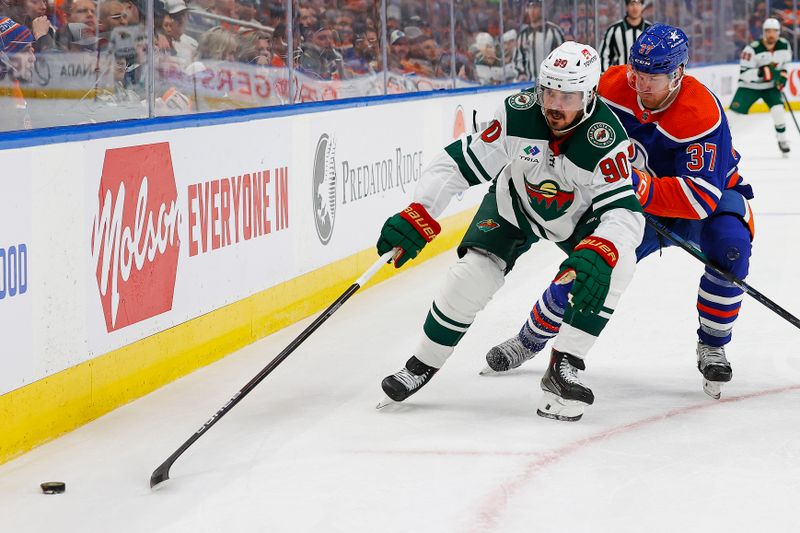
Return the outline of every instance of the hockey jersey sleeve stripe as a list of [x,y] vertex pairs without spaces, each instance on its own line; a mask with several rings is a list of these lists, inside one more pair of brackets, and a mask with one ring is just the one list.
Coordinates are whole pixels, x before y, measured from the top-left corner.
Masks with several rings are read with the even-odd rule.
[[592,206],[595,211],[603,207],[627,196],[632,196],[635,200],[635,193],[628,185],[603,193],[595,197],[592,202]]
[[[477,169],[485,182],[489,182],[492,181],[492,177],[487,173],[484,167],[474,153],[469,145],[470,144],[466,144],[466,152],[470,159],[473,166],[473,169]],[[467,162],[470,163],[470,161]]]
[[693,194],[682,179],[673,177],[653,177],[651,184],[653,191],[651,202],[647,205],[646,212],[654,215],[675,218],[700,219],[705,218],[707,214],[694,198]]
[[457,165],[459,171],[470,186],[478,185],[484,182],[475,174],[475,173],[467,162],[462,149],[463,143],[468,142],[469,137],[464,138],[462,137],[444,148],[445,150]]
[[700,200],[700,204],[704,209],[707,214],[711,214],[716,208],[718,201],[718,197],[714,198],[700,188],[696,183],[689,179],[685,179],[685,184],[691,189],[695,199]]

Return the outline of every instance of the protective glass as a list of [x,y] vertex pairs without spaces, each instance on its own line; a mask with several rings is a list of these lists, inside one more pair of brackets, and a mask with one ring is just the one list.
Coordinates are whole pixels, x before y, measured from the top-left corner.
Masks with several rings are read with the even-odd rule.
[[585,101],[585,96],[584,91],[563,91],[546,87],[539,85],[536,90],[536,95],[537,101],[543,109],[566,111],[579,111],[584,109]]

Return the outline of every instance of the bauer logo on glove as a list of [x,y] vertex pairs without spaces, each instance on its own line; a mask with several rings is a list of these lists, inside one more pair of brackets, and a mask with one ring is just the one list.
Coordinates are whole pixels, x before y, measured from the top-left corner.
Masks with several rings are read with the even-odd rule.
[[382,255],[395,247],[400,249],[394,260],[395,267],[399,268],[404,265],[407,260],[415,258],[425,245],[436,237],[441,232],[441,227],[420,203],[412,203],[405,210],[390,217],[384,224],[377,245],[378,254]]

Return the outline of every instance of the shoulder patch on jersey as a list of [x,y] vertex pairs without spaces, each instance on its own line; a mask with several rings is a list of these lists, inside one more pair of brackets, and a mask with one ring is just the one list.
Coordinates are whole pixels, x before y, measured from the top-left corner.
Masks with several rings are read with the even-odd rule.
[[507,102],[510,107],[517,110],[523,110],[530,109],[535,104],[536,100],[534,94],[529,92],[524,91],[508,97]]
[[599,163],[603,159],[620,144],[628,140],[628,136],[619,120],[602,100],[598,100],[596,107],[591,117],[576,129],[574,134],[567,141],[568,145],[564,146],[564,154],[575,165],[589,172],[593,172]]
[[612,145],[616,138],[613,128],[604,122],[596,122],[589,127],[587,131],[587,138],[592,145],[599,148],[604,148]]

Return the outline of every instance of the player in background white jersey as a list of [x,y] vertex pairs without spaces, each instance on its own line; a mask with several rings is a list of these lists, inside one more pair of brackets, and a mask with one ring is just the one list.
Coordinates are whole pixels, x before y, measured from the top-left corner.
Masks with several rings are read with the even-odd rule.
[[788,40],[780,36],[780,21],[770,17],[763,22],[763,38],[747,45],[741,53],[739,85],[730,106],[731,118],[736,114],[747,114],[754,103],[762,98],[769,108],[774,124],[780,151],[785,157],[791,151],[786,131],[786,116],[783,99],[781,93],[787,81],[787,65],[792,59],[792,49]]

